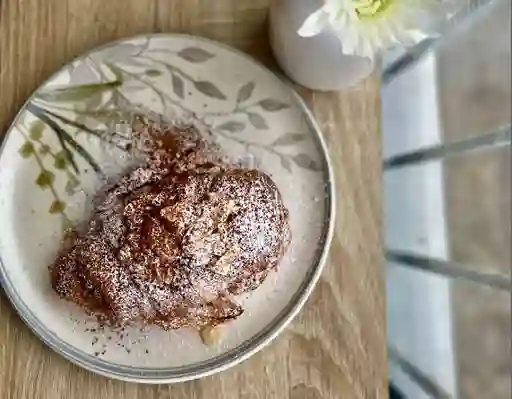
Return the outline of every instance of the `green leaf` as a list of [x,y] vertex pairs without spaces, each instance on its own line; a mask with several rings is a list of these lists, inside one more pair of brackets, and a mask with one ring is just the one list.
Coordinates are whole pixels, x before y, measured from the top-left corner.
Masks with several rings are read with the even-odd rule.
[[68,154],[66,151],[62,150],[55,155],[54,163],[54,167],[57,169],[62,170],[66,168],[69,163],[70,163]]
[[36,180],[36,183],[40,188],[45,189],[51,186],[55,180],[55,176],[53,172],[47,170],[43,170],[39,175]]
[[321,171],[322,169],[320,165],[310,157],[306,154],[301,153],[294,156],[293,159],[298,166],[302,168],[314,171]]
[[183,79],[176,74],[171,72],[172,84],[172,88],[175,95],[182,99],[184,99],[184,84]]
[[215,56],[215,55],[208,52],[200,48],[196,47],[187,47],[178,52],[177,55],[181,58],[193,63],[202,63],[207,61]]
[[248,117],[251,124],[257,129],[263,130],[267,130],[269,127],[267,123],[264,118],[260,115],[255,113],[248,113]]
[[19,154],[24,158],[29,158],[34,152],[34,147],[32,143],[27,141],[28,142],[25,142],[19,150]]
[[265,111],[272,112],[276,112],[290,107],[290,105],[284,103],[278,100],[270,98],[266,98],[268,99],[260,100],[259,104]]
[[67,87],[67,88],[56,89],[44,92],[38,95],[38,98],[46,101],[67,102],[84,101],[95,95],[105,92],[107,92],[118,86],[123,82],[119,81],[115,81],[113,82],[101,83]]
[[285,134],[279,137],[274,141],[273,145],[276,146],[283,146],[292,145],[298,142],[302,141],[306,139],[306,134],[300,133],[285,133]]
[[[102,124],[107,125],[113,122],[118,122],[124,118],[123,112],[118,109],[108,109],[102,108],[97,110],[92,110],[86,114],[91,119],[93,119]],[[76,123],[81,124],[85,124],[86,119],[80,119],[77,116]]]
[[225,95],[214,85],[210,82],[206,81],[196,81],[195,83],[194,81],[194,86],[199,92],[208,97],[214,98],[222,100],[226,100],[227,99]]
[[29,135],[32,140],[37,141],[41,139],[42,135],[43,132],[45,128],[45,124],[42,121],[38,120],[32,123],[29,128]]
[[154,69],[150,69],[145,71],[145,74],[150,77],[157,77],[162,75],[162,72],[160,70]]
[[229,131],[230,132],[240,132],[244,130],[246,125],[242,122],[236,121],[228,121],[216,127],[216,129]]
[[238,92],[237,99],[237,103],[241,103],[249,99],[252,95],[255,88],[255,84],[252,80],[241,87]]
[[54,214],[61,213],[65,210],[66,206],[67,205],[63,202],[59,200],[54,200],[51,205],[48,211],[49,211],[50,214]]

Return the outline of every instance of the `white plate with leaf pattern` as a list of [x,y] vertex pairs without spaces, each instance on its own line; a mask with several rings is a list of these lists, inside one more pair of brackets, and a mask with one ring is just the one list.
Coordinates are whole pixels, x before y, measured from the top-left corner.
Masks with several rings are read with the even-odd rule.
[[[126,380],[156,383],[181,381],[201,377],[227,368],[249,357],[273,339],[290,321],[306,300],[321,272],[332,233],[334,218],[332,173],[324,141],[311,114],[290,86],[250,57],[224,45],[201,38],[184,35],[149,35],[122,40],[89,52],[63,68],[39,88],[21,109],[2,144],[0,160],[0,222],[3,229],[0,238],[0,279],[7,294],[23,320],[45,343],[74,363],[103,375]],[[76,306],[58,298],[51,288],[48,269],[55,257],[64,228],[85,218],[90,197],[108,175],[115,173],[118,166],[131,162],[130,155],[124,151],[111,127],[133,109],[143,110],[174,119],[194,121],[209,130],[214,140],[230,157],[247,162],[269,173],[275,181],[290,212],[292,243],[277,272],[271,274],[261,287],[249,294],[236,298],[246,310],[242,317],[223,326],[220,341],[214,346],[205,346],[196,332],[187,330],[165,331],[156,328],[140,329],[132,327],[121,333],[98,329],[97,323]]]

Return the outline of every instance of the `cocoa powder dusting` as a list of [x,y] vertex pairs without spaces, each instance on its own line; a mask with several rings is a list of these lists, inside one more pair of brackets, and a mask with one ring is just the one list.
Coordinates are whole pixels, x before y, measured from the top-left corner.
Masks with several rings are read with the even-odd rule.
[[166,329],[189,327],[200,329],[209,328],[240,316],[244,310],[232,297],[259,287],[272,269],[276,268],[290,241],[288,214],[277,188],[269,176],[259,171],[235,167],[214,154],[194,128],[163,127],[153,123],[138,123],[137,132],[147,143],[148,161],[106,188],[94,198],[94,213],[83,232],[72,231],[68,233],[58,258],[50,268],[53,288],[61,297],[76,303],[105,323],[121,326],[137,322],[157,325]]

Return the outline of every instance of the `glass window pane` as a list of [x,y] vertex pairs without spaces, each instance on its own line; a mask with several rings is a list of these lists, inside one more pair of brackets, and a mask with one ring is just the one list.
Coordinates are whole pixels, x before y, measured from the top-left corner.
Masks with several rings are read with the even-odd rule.
[[510,277],[512,260],[511,249],[511,218],[512,194],[511,150],[509,146],[501,149],[496,149],[447,159],[444,163],[444,171],[446,203],[447,227],[450,252],[452,260],[468,267],[484,272],[501,273]]
[[[464,17],[456,18],[450,33],[442,36],[418,62],[411,65],[383,86],[382,93],[383,129],[383,153],[385,158],[445,142],[451,142],[495,131],[510,122],[512,118],[511,63],[511,1],[499,0],[480,6],[473,0],[455,0],[454,9],[474,9],[473,13],[461,12]],[[409,52],[413,53],[418,49],[412,48]]]
[[511,247],[512,165],[511,146],[489,149],[478,152],[471,152],[434,161],[414,164],[387,171],[384,176],[385,222],[385,241],[388,249],[449,261],[459,268],[511,278],[512,251]]
[[510,373],[512,366],[512,358],[510,338],[511,334],[511,297],[509,292],[493,290],[487,287],[461,281],[453,281],[452,286],[452,308],[454,324],[454,337],[456,352],[456,364],[458,371],[458,383],[459,397],[463,399],[510,399],[512,394]]
[[511,8],[511,1],[498,1],[490,9],[481,11],[473,23],[460,26],[446,44],[441,46],[436,54],[437,62],[438,91],[440,106],[441,127],[446,141],[457,140],[495,130],[500,126],[510,123],[511,117]]

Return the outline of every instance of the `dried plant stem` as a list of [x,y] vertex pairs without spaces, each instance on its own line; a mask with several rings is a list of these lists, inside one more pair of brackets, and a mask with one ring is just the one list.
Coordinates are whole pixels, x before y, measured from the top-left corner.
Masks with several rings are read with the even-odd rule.
[[74,159],[73,154],[68,147],[68,145],[72,148],[83,158],[85,159],[98,175],[105,179],[105,175],[94,159],[76,140],[72,138],[70,134],[63,129],[52,119],[48,115],[45,110],[30,102],[29,102],[26,107],[33,115],[37,117],[47,125],[54,131],[58,138],[64,151],[67,153],[68,157],[74,168],[75,172],[79,173],[79,170]]
[[[90,129],[89,127],[85,125],[72,120],[65,117],[45,108],[38,107],[42,111],[63,123],[78,129],[84,132],[93,136],[102,141],[104,141],[112,145],[121,150],[125,151],[125,148],[109,138],[104,131]],[[112,132],[112,135],[115,136],[115,132]],[[85,111],[83,114],[88,115]]]

